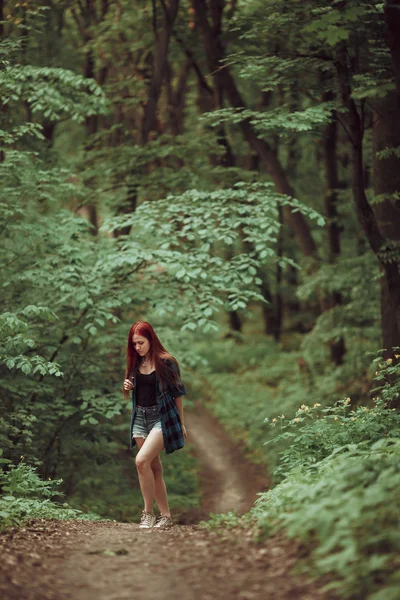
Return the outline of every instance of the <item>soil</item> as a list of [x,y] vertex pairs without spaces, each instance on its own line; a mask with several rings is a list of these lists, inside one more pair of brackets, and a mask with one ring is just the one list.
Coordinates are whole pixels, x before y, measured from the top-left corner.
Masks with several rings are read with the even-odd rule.
[[[305,577],[292,572],[303,550],[299,545],[278,536],[261,543],[254,542],[251,531],[237,529],[220,532],[204,530],[197,524],[177,525],[167,530],[140,530],[137,524],[108,521],[61,521],[37,519],[29,522],[22,528],[11,528],[1,533],[2,559],[0,563],[0,595],[3,600],[134,600],[286,600],[290,599],[305,600],[328,599],[320,590],[321,583],[309,582]],[[201,484],[204,492],[202,510],[192,517],[198,519],[212,512],[224,512],[235,509],[240,513],[248,510],[260,490],[265,489],[267,482],[263,469],[250,464],[243,456],[240,447],[234,444],[217,421],[203,407],[196,407],[187,417],[187,430],[201,464]]]
[[[243,447],[228,435],[221,424],[206,408],[203,404],[197,403],[192,410],[186,412],[185,420],[188,432],[188,440],[193,446],[193,451],[200,466],[200,485],[202,492],[202,498],[200,514],[204,519],[208,518],[209,513],[224,513],[235,510],[238,514],[243,514],[251,508],[259,492],[267,490],[268,486],[267,470],[265,466],[255,465],[244,457]],[[199,520],[194,517],[194,521]]]

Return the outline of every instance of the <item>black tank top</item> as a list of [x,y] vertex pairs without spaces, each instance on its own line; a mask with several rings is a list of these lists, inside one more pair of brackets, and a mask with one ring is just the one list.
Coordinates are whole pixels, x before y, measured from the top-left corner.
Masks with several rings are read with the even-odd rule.
[[136,374],[136,405],[144,407],[148,407],[157,405],[156,396],[156,372],[155,370],[148,374],[143,374],[138,371]]

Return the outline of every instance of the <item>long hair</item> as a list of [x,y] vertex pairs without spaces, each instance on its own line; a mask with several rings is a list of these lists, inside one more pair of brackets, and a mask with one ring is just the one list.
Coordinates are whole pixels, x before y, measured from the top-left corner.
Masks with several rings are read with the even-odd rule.
[[[131,327],[128,334],[125,379],[129,379],[135,374],[137,369],[140,365],[142,359],[135,349],[132,340],[134,334],[140,335],[146,338],[150,342],[149,357],[154,366],[162,388],[170,381],[176,382],[176,377],[174,372],[164,361],[168,359],[172,360],[178,366],[177,370],[179,374],[179,367],[176,360],[164,347],[161,343],[153,328],[148,322],[142,321],[137,321]],[[128,399],[130,391],[124,390],[124,398]]]

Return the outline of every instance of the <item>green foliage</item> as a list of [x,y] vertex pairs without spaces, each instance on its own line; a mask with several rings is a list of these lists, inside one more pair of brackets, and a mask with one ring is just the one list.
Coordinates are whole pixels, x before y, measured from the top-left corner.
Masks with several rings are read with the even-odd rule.
[[263,112],[243,109],[226,109],[216,110],[202,117],[205,121],[215,127],[225,122],[237,124],[244,120],[249,121],[260,138],[270,135],[276,132],[282,135],[287,135],[295,132],[299,133],[306,132],[315,131],[319,129],[331,119],[332,110],[335,108],[335,104],[328,102],[306,108],[302,111],[290,111],[290,107],[284,107]]
[[[138,204],[147,200],[152,201],[164,198],[169,194],[176,194],[187,189],[214,189],[213,179],[229,179],[229,170],[210,166],[208,156],[213,155],[217,157],[222,156],[223,152],[216,142],[215,135],[208,131],[200,131],[201,135],[186,135],[172,136],[166,133],[143,146],[133,142],[131,133],[121,124],[116,123],[111,129],[101,131],[91,136],[92,148],[82,171],[82,177],[94,187],[93,193],[97,203],[110,207],[113,214],[118,211],[118,207],[125,205],[127,197],[134,191]],[[234,181],[252,176],[245,169],[232,168],[230,178]],[[115,146],[115,137],[121,141]],[[155,170],[154,163],[159,164]]]
[[35,347],[35,341],[27,337],[29,328],[28,322],[20,317],[31,319],[31,323],[34,321],[48,323],[54,322],[57,318],[54,312],[45,307],[29,305],[19,311],[18,315],[14,313],[6,312],[0,315],[0,362],[4,363],[8,369],[19,369],[26,375],[38,372],[41,376],[50,375],[54,375],[58,377],[62,375],[58,364],[47,361],[40,355],[31,356],[24,355],[24,352],[28,352]]
[[[259,501],[252,514],[265,532],[280,526],[315,547],[314,560],[319,572],[331,574],[342,597],[394,596],[398,516],[395,491],[398,480],[398,414],[388,406],[398,394],[398,366],[378,359],[376,405],[364,401],[371,388],[367,351],[380,346],[379,273],[351,207],[350,146],[345,129],[338,132],[338,217],[323,219],[328,188],[323,150],[329,125],[347,120],[337,100],[337,55],[345,49],[352,96],[364,121],[364,172],[372,171],[371,106],[393,88],[393,72],[385,35],[381,1],[315,2],[256,0],[228,5],[222,17],[223,44],[229,55],[220,69],[229,68],[247,108],[229,108],[227,90],[210,89],[219,75],[209,76],[197,26],[186,2],[181,5],[170,39],[160,94],[156,99],[153,76],[157,71],[156,39],[165,24],[159,13],[154,20],[151,3],[121,1],[85,9],[82,3],[59,3],[54,9],[5,5],[4,39],[0,43],[1,122],[0,127],[0,290],[0,440],[5,452],[0,509],[6,524],[18,524],[31,516],[82,517],[78,509],[126,521],[138,519],[142,503],[136,472],[128,447],[129,414],[121,393],[127,330],[135,319],[150,319],[168,349],[179,359],[190,394],[207,400],[228,429],[257,460],[268,463],[277,480],[287,477]],[[196,464],[188,449],[165,459],[164,470],[173,512],[188,510],[198,503]],[[240,130],[244,119],[268,145],[278,176],[294,187],[296,199],[275,193],[264,164],[258,164]],[[317,245],[318,257],[303,261],[288,218],[288,210],[302,214]],[[278,296],[283,300],[284,320],[279,343],[264,335],[263,309],[275,317]],[[333,265],[325,224],[338,224],[341,253]],[[329,363],[329,346],[343,338],[347,349],[342,366]],[[243,332],[225,331],[226,312],[236,311],[243,321]],[[341,304],[318,315],[317,301],[340,294]],[[155,100],[154,124],[146,141],[142,135],[145,115]],[[237,526],[237,516],[212,516],[212,525]],[[386,244],[380,256],[389,261],[397,260],[396,244]],[[396,193],[375,196],[367,189],[371,202],[396,201]],[[394,158],[398,149],[386,147],[378,157]],[[53,501],[64,492],[73,509]],[[30,466],[19,463],[21,454],[29,458]],[[272,444],[268,443],[279,425],[281,431]],[[217,330],[232,337],[216,337]]]
[[[0,43],[0,56],[3,64],[0,73],[0,88],[3,110],[13,109],[20,104],[25,104],[30,110],[32,114],[39,114],[41,117],[55,122],[66,117],[78,122],[82,122],[89,116],[106,113],[109,106],[102,89],[93,79],[89,79],[75,73],[71,70],[30,64],[23,64],[24,49],[26,45],[26,38],[21,37],[16,39],[5,38]],[[30,127],[30,133],[38,133],[38,124],[28,123],[14,129],[14,134]],[[25,36],[34,28],[34,24],[24,23],[24,32]]]
[[[358,374],[362,368],[367,369],[370,361],[366,352],[374,352],[381,342],[380,313],[380,298],[379,287],[380,275],[376,259],[370,254],[364,254],[357,256],[342,256],[333,264],[323,264],[316,273],[305,277],[297,290],[297,295],[301,301],[311,301],[315,299],[318,293],[329,297],[332,293],[340,294],[342,303],[324,311],[316,318],[311,331],[304,336],[301,346],[308,359],[317,364],[326,360],[326,354],[322,352],[322,348],[331,342],[343,339],[346,345],[348,369],[353,368]],[[365,281],[372,282],[368,296],[364,293]]]
[[85,514],[81,511],[72,508],[66,503],[54,502],[53,497],[59,497],[63,495],[57,488],[61,485],[63,479],[45,481],[41,480],[37,473],[36,469],[27,465],[22,461],[16,466],[12,465],[9,470],[0,474],[0,485],[3,493],[0,499],[0,528],[22,525],[26,521],[33,518],[62,519],[98,519],[97,514]]
[[326,44],[330,47],[335,47],[338,43],[348,40],[349,38],[359,26],[360,21],[367,21],[382,14],[382,4],[380,3],[363,3],[357,1],[336,8],[334,3],[330,6],[318,7],[313,10],[313,20],[304,27],[304,32],[316,37],[322,44]]
[[395,158],[400,158],[400,147],[388,147],[383,150],[377,153],[376,156],[379,160],[384,160],[393,156],[397,157]]
[[210,513],[209,517],[211,517],[206,521],[199,522],[199,526],[204,529],[214,530],[213,529],[218,530],[222,528],[231,529],[237,527],[240,521],[236,511],[231,511],[227,513],[219,514]]
[[302,539],[312,551],[313,564],[319,574],[329,574],[332,582],[326,587],[335,590],[343,598],[365,598],[392,597],[398,581],[400,539],[397,533],[400,522],[400,513],[397,500],[397,490],[400,483],[399,459],[400,455],[400,415],[389,406],[399,395],[400,366],[390,360],[384,361],[379,357],[375,359],[377,370],[375,377],[381,384],[376,390],[379,394],[373,407],[359,406],[352,410],[350,397],[324,409],[317,403],[313,406],[302,405],[291,420],[282,416],[273,418],[270,426],[279,428],[280,432],[272,441],[290,440],[290,445],[281,454],[281,462],[278,471],[285,478],[274,489],[260,495],[251,513],[265,533],[275,532],[283,528],[288,536]]
[[[142,310],[151,297],[151,289],[145,289],[149,279],[156,290],[153,273],[145,273],[154,256],[136,244],[128,254],[120,241],[103,236],[96,239],[91,236],[89,222],[74,212],[75,203],[87,195],[76,175],[62,159],[47,156],[43,141],[40,124],[19,122],[22,118],[17,105],[27,106],[39,118],[56,121],[67,118],[81,122],[105,109],[104,95],[95,82],[61,69],[19,66],[10,60],[0,82],[5,93],[16,87],[3,110],[14,114],[16,124],[3,134],[3,144],[6,149],[0,160],[2,202],[0,208],[1,263],[0,374],[1,411],[0,416],[0,439],[5,452],[4,464],[18,464],[20,454],[26,455],[46,481],[62,472],[63,480],[57,480],[78,509],[95,510],[106,516],[114,513],[121,518],[135,519],[142,503],[137,478],[129,478],[125,505],[114,511],[115,499],[126,474],[115,468],[120,451],[128,446],[129,415],[121,390],[124,346],[127,332],[132,321],[132,311]],[[33,495],[13,496],[6,494],[3,514],[6,524],[17,524],[35,515],[59,518],[72,517],[81,513],[62,509],[48,498]],[[181,477],[169,483],[174,507],[195,505],[198,499],[191,455],[183,455],[180,466]],[[94,478],[92,472],[99,470],[116,476],[113,496],[105,494],[102,502],[96,502],[99,488],[104,487],[107,478]],[[30,490],[41,490],[33,466],[27,466],[24,472]],[[0,49],[3,56],[7,56],[7,48],[18,52],[18,43],[13,46],[8,41]],[[81,479],[84,473],[90,485]]]
[[[125,260],[129,253],[140,253],[140,259],[147,268],[148,285],[154,285],[154,277],[157,272],[157,286],[162,282],[168,285],[169,294],[158,294],[155,289],[152,298],[157,299],[156,306],[157,314],[163,316],[170,311],[184,320],[183,327],[190,330],[197,327],[216,328],[216,324],[210,319],[225,301],[227,309],[234,310],[242,309],[252,300],[264,301],[259,289],[262,282],[257,275],[257,269],[264,263],[278,263],[282,267],[288,264],[293,265],[293,260],[284,256],[276,257],[276,247],[279,230],[278,206],[290,206],[321,225],[325,221],[317,212],[292,198],[272,192],[270,184],[248,184],[240,181],[234,188],[208,192],[189,190],[179,196],[169,196],[164,200],[144,203],[128,217],[124,216],[109,218],[101,228],[107,231],[113,231],[132,226],[135,238],[123,239],[119,249]],[[253,251],[237,253],[229,260],[218,252],[222,245],[230,246],[241,242],[250,245]],[[173,302],[177,295],[186,299],[185,303]]]
[[290,446],[280,453],[280,464],[276,472],[280,476],[285,476],[292,470],[298,467],[307,470],[320,461],[350,444],[358,444],[360,448],[367,447],[385,436],[392,437],[400,437],[400,417],[394,408],[389,408],[390,404],[382,400],[376,400],[373,408],[359,406],[350,411],[351,403],[350,397],[326,408],[322,408],[320,404],[316,403],[311,407],[304,404],[298,409],[294,418],[289,420],[281,416],[272,418],[272,426],[280,428],[280,433],[266,444],[284,440],[290,442]]
[[[361,372],[368,363],[375,373],[374,402],[366,404],[346,398],[338,401],[336,388],[345,371],[339,369],[336,375],[316,371],[307,376],[296,373],[296,352],[278,354],[272,343],[261,342],[251,329],[243,336],[241,345],[229,340],[206,341],[203,346],[209,360],[208,386],[201,386],[201,395],[209,400],[212,408],[235,438],[241,440],[256,458],[263,460],[271,467],[279,460],[274,476],[276,486],[259,497],[251,512],[239,519],[234,514],[214,515],[203,526],[215,529],[240,526],[255,529],[260,538],[281,531],[290,537],[301,539],[311,555],[307,568],[314,574],[329,576],[330,586],[342,598],[396,598],[399,544],[398,530],[400,519],[397,496],[399,482],[400,416],[391,405],[398,400],[400,376],[399,353],[392,359],[384,360],[380,354],[371,361],[370,357],[363,358]],[[355,386],[347,374],[347,381],[342,379],[341,385]],[[268,437],[262,452],[256,449]],[[300,405],[293,418],[286,416]],[[202,352],[202,341],[196,341],[196,347]]]
[[400,348],[398,347],[393,348],[395,353],[394,358],[389,358],[385,360],[380,356],[374,359],[374,363],[377,370],[375,372],[375,379],[379,385],[373,390],[379,392],[379,398],[389,407],[397,402],[400,396],[400,367],[399,363],[400,355]]
[[[264,445],[265,439],[270,440],[275,437],[276,430],[268,425],[276,417],[279,425],[282,421],[277,415],[286,415],[282,422],[287,423],[287,416],[303,404],[310,406],[317,404],[322,405],[315,414],[324,415],[320,412],[346,393],[350,393],[357,411],[357,404],[364,399],[371,386],[365,372],[374,368],[371,357],[364,354],[365,341],[353,339],[353,347],[348,354],[348,361],[342,366],[333,368],[322,353],[320,343],[310,352],[304,353],[301,349],[303,336],[295,337],[293,333],[285,334],[281,346],[259,333],[260,318],[255,308],[247,312],[249,321],[238,341],[234,339],[224,339],[221,335],[203,338],[198,332],[194,337],[194,348],[207,362],[207,367],[201,366],[203,377],[195,375],[192,392],[207,401],[212,411],[224,424],[228,431],[250,451],[254,459],[267,464],[269,472],[274,475],[274,480],[278,481],[282,476],[276,469],[280,453],[292,439],[282,439],[275,444]],[[287,343],[291,345],[286,351],[281,348]],[[306,361],[306,366],[301,368],[302,361]],[[333,419],[333,413],[328,422]]]
[[17,65],[7,68],[0,72],[0,90],[4,99],[3,104],[7,106],[10,102],[26,102],[30,107],[33,114],[40,113],[47,119],[56,121],[67,116],[74,121],[82,122],[89,116],[106,112],[108,106],[103,92],[94,80],[90,80],[65,69]]
[[333,580],[328,587],[335,590],[342,598],[373,599],[378,589],[384,598],[391,596],[397,587],[397,573],[400,542],[397,534],[400,518],[397,497],[397,490],[400,483],[399,463],[400,453],[399,439],[383,438],[363,450],[358,444],[349,444],[315,465],[315,470],[294,469],[284,481],[271,491],[261,495],[252,512],[262,529],[270,533],[283,527],[288,536],[302,539],[309,547],[314,547],[313,560],[318,573],[329,574]]

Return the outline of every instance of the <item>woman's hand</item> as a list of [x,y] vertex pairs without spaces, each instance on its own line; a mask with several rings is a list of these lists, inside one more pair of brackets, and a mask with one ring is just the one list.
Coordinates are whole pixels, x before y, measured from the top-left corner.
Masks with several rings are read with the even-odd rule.
[[185,441],[187,437],[187,433],[185,425],[182,425],[182,430],[184,439]]
[[124,382],[123,387],[125,391],[129,391],[133,389],[133,382],[130,380],[129,379],[125,379]]

